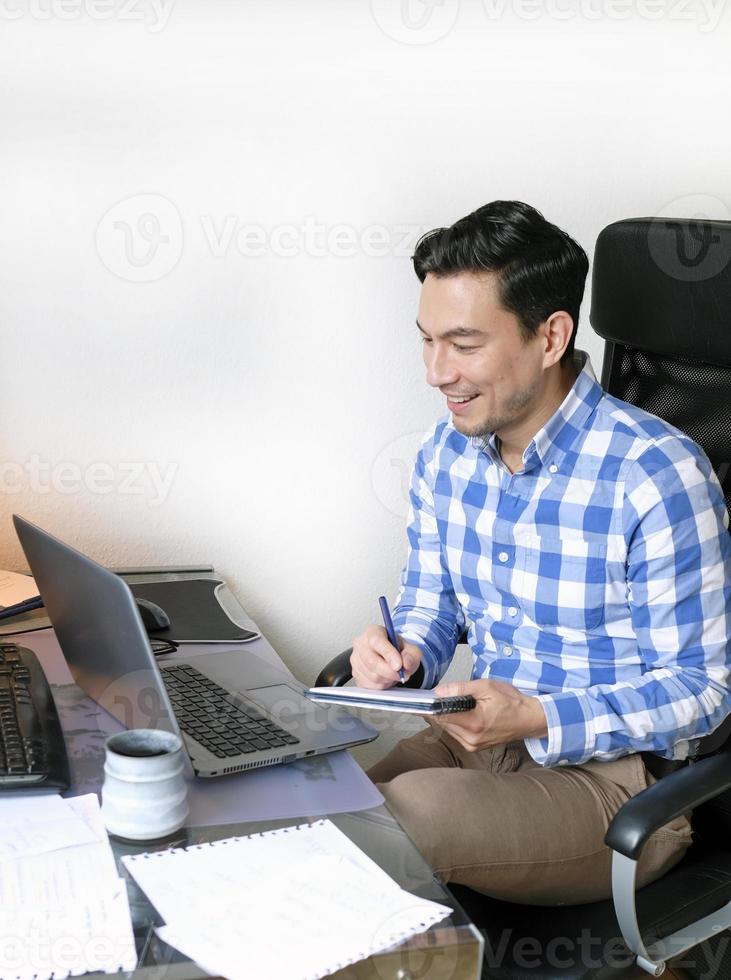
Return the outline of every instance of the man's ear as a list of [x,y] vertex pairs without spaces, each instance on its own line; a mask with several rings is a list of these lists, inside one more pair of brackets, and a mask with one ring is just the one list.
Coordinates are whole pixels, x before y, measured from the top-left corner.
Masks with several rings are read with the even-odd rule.
[[544,366],[549,367],[559,362],[572,337],[574,326],[573,319],[570,314],[565,311],[558,311],[550,315],[544,324]]

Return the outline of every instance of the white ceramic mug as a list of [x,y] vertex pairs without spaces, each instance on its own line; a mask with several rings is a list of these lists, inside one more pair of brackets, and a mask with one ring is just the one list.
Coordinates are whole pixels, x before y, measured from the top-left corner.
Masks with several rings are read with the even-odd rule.
[[172,733],[155,729],[135,729],[116,734],[106,740],[105,776],[102,788],[102,814],[106,828],[113,835],[133,840],[150,840],[166,836],[183,826],[188,814],[187,791],[184,768],[183,746],[180,738]]

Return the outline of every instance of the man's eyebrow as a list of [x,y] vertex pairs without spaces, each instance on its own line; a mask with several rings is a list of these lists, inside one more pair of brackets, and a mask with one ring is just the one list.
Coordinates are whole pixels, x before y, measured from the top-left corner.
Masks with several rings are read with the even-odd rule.
[[[465,326],[461,326],[450,329],[441,334],[439,339],[448,339],[456,337],[466,338],[485,337],[485,332],[478,329]],[[416,324],[419,330],[424,334],[427,334],[417,319]]]

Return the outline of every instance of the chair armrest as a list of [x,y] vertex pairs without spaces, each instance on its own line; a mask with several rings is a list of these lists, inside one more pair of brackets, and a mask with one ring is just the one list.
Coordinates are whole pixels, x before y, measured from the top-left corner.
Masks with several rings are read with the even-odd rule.
[[326,664],[320,672],[317,678],[314,686],[344,686],[352,677],[352,673],[350,663],[350,657],[352,653],[352,647],[339,654]]
[[[342,686],[352,679],[352,673],[350,662],[352,651],[352,646],[336,656],[322,669],[317,678],[315,686]],[[407,680],[403,686],[409,688],[421,688],[424,678],[424,672],[421,663],[412,676]]]
[[654,831],[712,798],[731,787],[731,752],[725,752],[697,761],[668,775],[626,802],[612,820],[605,837],[605,843],[614,850],[634,861],[638,859],[645,844]]
[[727,751],[701,760],[670,774],[627,801],[611,823],[603,841],[612,848],[612,900],[624,941],[637,958],[637,965],[654,977],[661,976],[667,961],[731,925],[731,901],[716,911],[649,945],[645,941],[637,917],[636,889],[637,863],[643,848],[654,831],[731,787],[731,753]]

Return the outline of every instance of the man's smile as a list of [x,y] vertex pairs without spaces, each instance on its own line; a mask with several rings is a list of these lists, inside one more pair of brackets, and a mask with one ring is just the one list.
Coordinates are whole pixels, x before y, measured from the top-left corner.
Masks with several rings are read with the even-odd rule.
[[447,400],[448,408],[454,413],[460,414],[468,409],[468,406],[479,396],[475,394],[476,395],[464,396],[451,396],[447,395]]

